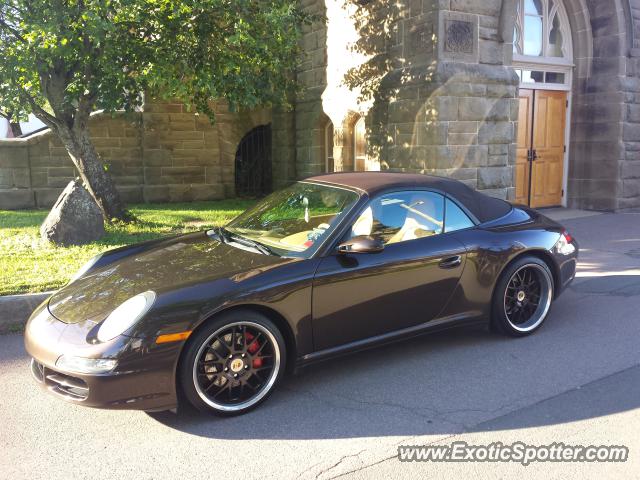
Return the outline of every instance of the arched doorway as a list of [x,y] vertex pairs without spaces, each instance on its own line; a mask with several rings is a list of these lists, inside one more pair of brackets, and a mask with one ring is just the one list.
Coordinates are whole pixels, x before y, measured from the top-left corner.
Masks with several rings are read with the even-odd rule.
[[569,19],[562,0],[517,0],[513,48],[513,66],[520,79],[520,89],[518,131],[518,145],[516,159],[516,188],[515,201],[535,207],[557,206],[565,203],[565,196],[568,158],[567,147],[569,140],[569,115],[573,67],[573,48]]
[[266,195],[271,192],[272,188],[271,124],[259,126],[253,129],[243,137],[236,152],[235,161],[235,183],[236,195],[254,197]]

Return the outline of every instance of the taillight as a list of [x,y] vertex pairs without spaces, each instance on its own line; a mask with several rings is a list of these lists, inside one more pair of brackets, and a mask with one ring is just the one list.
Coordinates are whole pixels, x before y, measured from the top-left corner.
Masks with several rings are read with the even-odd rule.
[[564,229],[556,245],[557,252],[564,255],[569,255],[573,254],[576,250],[576,246],[572,243],[574,238]]
[[567,230],[564,230],[562,235],[563,235],[567,243],[571,243],[573,241],[573,237],[571,236]]

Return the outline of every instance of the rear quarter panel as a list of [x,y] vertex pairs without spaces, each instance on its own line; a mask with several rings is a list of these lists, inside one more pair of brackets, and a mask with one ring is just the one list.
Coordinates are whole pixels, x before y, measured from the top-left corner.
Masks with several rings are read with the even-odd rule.
[[456,236],[467,248],[467,258],[465,268],[457,289],[442,316],[463,314],[471,316],[489,316],[492,297],[496,283],[506,266],[517,257],[528,252],[547,255],[548,259],[554,264],[555,276],[558,272],[557,260],[553,256],[552,249],[559,239],[562,226],[551,225],[540,219],[532,219],[531,221],[517,225],[505,225],[487,228],[481,226],[471,229],[457,232]]

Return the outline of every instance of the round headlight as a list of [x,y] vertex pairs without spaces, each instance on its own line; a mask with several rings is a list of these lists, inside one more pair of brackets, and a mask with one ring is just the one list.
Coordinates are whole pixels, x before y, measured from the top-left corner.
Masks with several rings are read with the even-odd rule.
[[147,291],[128,299],[115,309],[102,323],[97,333],[97,339],[101,342],[106,342],[122,334],[132,326],[144,316],[154,303],[156,295],[153,291]]
[[91,269],[100,258],[102,254],[98,254],[85,263],[71,278],[69,282],[69,283],[73,283],[74,282],[81,277],[90,269]]

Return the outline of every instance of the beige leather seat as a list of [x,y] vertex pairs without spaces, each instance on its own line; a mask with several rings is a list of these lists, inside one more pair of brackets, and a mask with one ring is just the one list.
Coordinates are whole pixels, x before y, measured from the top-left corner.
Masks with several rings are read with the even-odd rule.
[[[407,215],[402,226],[399,231],[394,234],[387,243],[389,244],[407,241],[433,235],[440,232],[436,231],[437,226],[427,219],[435,217],[436,207],[430,199],[422,197],[413,199],[403,208],[407,208]],[[412,207],[408,206],[416,205]]]
[[387,243],[389,244],[407,241],[432,235],[435,233],[426,226],[422,224],[415,218],[408,216],[400,230],[395,234],[391,238]]
[[371,206],[367,207],[353,225],[351,231],[351,237],[362,236],[367,236],[371,235],[373,228],[373,221],[374,223],[373,212]]

